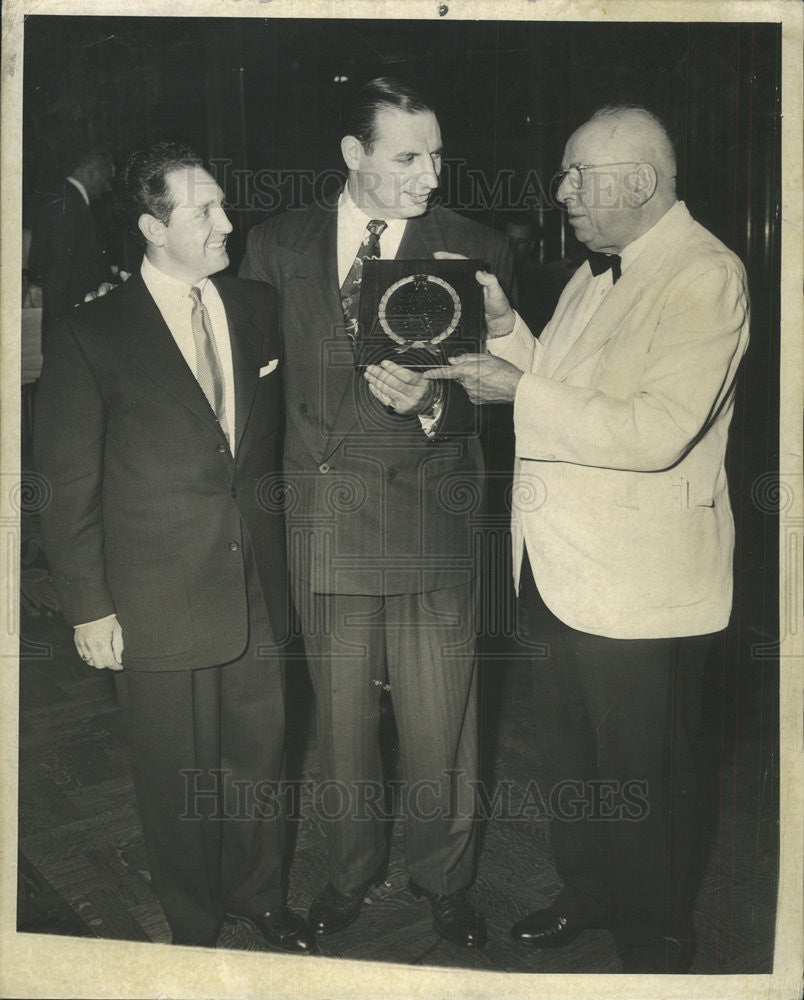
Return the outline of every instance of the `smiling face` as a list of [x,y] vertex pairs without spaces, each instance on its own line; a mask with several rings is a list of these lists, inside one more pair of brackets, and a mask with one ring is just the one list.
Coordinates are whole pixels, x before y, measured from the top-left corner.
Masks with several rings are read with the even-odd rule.
[[573,165],[602,164],[600,168],[582,170],[582,187],[575,189],[566,176],[558,189],[557,196],[567,209],[568,218],[578,240],[592,250],[608,253],[619,253],[640,234],[642,221],[640,213],[642,201],[634,195],[638,182],[637,170],[641,157],[639,138],[630,122],[621,120],[613,129],[610,122],[592,121],[576,130],[567,142],[562,163],[563,171]]
[[407,218],[423,214],[426,210],[429,196],[438,186],[441,167],[441,134],[436,116],[430,111],[410,113],[393,108],[381,108],[376,115],[376,137],[370,152],[366,151],[358,139],[353,136],[344,137],[341,148],[349,171],[349,193],[357,205],[370,216],[383,219]]
[[227,267],[229,259],[226,249],[226,238],[233,228],[223,209],[224,194],[212,176],[200,166],[188,166],[172,170],[165,178],[167,191],[170,196],[173,206],[168,222],[163,223],[151,216],[143,216],[139,222],[148,242],[147,252],[159,269],[179,280],[194,284],[203,278]]

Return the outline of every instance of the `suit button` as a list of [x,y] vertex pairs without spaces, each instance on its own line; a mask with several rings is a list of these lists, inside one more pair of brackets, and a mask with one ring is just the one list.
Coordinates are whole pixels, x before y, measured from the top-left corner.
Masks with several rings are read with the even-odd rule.
[[307,413],[308,409],[307,404],[303,402],[299,404],[299,412],[303,415]]
[[239,550],[240,546],[238,542],[236,541],[232,541],[229,543],[229,547],[232,552],[236,552]]
[[233,485],[230,490],[230,494],[232,498],[236,498],[237,496],[237,490]]
[[226,445],[222,443],[218,444],[218,449],[219,453],[224,453],[228,450]]
[[324,474],[328,473],[330,469],[329,465],[325,463],[324,463],[319,466],[319,471]]
[[392,480],[396,477],[397,473],[394,468],[388,468],[386,471],[386,477],[388,480]]

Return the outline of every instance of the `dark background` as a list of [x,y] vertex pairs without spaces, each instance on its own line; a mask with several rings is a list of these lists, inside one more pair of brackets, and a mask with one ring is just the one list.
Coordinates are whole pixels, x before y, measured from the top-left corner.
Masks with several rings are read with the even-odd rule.
[[[445,143],[445,164],[440,196],[447,205],[498,228],[512,210],[530,209],[542,223],[539,258],[548,263],[575,249],[562,214],[546,195],[569,133],[598,106],[626,101],[647,106],[665,121],[677,147],[679,192],[694,216],[738,254],[747,266],[752,304],[752,338],[738,389],[728,460],[737,535],[735,609],[710,686],[708,725],[723,734],[763,733],[765,750],[757,765],[778,782],[778,482],[781,28],[778,24],[685,24],[222,19],[28,16],[25,27],[24,160],[23,215],[30,220],[37,195],[58,181],[77,146],[108,143],[120,167],[132,148],[162,137],[186,138],[211,160],[232,204],[231,257],[236,268],[249,227],[276,212],[319,195],[341,172],[339,112],[349,86],[378,73],[405,73],[434,94]],[[118,235],[121,263],[127,250]]]
[[530,209],[542,224],[539,258],[548,262],[576,249],[562,214],[547,195],[568,134],[599,105],[624,101],[646,105],[665,121],[677,147],[679,192],[696,218],[739,254],[747,266],[752,303],[752,340],[745,364],[731,436],[729,465],[738,535],[736,611],[731,629],[740,651],[730,666],[729,697],[761,712],[775,711],[774,656],[757,655],[754,645],[773,641],[777,621],[776,500],[771,478],[778,468],[780,117],[781,31],[780,24],[690,24],[398,21],[297,19],[293,20],[28,16],[25,26],[24,154],[24,218],[30,218],[36,195],[62,177],[73,150],[88,143],[108,143],[120,167],[132,148],[164,136],[186,138],[211,160],[230,200],[235,232],[229,241],[233,267],[237,267],[248,228],[273,213],[319,195],[341,172],[339,112],[348,87],[377,73],[406,73],[434,94],[445,143],[445,165],[440,196],[447,205],[499,228],[511,210]]
[[[566,138],[597,106],[624,101],[646,105],[665,121],[678,148],[679,191],[696,217],[739,253],[766,290],[772,280],[779,189],[780,26],[772,24],[587,24],[583,23],[221,19],[28,16],[25,24],[25,196],[59,178],[72,151],[87,142],[109,143],[120,164],[133,147],[166,136],[186,138],[208,159],[226,160],[229,180],[235,171],[299,171],[317,174],[341,170],[339,113],[345,93],[354,82],[384,72],[408,74],[436,98],[447,158],[442,194],[446,203],[494,225],[506,209],[535,207],[539,192],[526,182],[536,174],[546,189],[559,164]],[[240,243],[248,227],[290,202],[290,185],[285,183],[275,199],[263,189],[260,204],[234,204]],[[483,174],[489,195],[502,171],[513,171],[511,193],[526,195],[517,203],[503,191],[494,210],[460,181],[467,167]],[[558,256],[561,245],[561,214],[551,205],[542,212],[546,260]],[[228,184],[230,198],[244,190],[244,183]]]

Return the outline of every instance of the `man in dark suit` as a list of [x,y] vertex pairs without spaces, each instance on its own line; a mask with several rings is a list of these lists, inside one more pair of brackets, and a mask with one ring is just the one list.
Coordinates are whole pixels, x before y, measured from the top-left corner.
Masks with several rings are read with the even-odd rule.
[[240,275],[266,281],[278,291],[286,348],[287,426],[283,469],[289,489],[287,516],[292,581],[316,697],[318,748],[327,791],[320,803],[329,841],[330,881],[310,908],[310,926],[319,935],[337,932],[356,919],[367,890],[380,877],[388,850],[382,820],[383,777],[378,738],[380,691],[388,683],[398,732],[406,858],[413,894],[429,899],[437,933],[462,946],[482,947],[486,930],[466,892],[473,878],[475,837],[471,784],[477,777],[477,720],[473,605],[475,571],[466,495],[482,503],[483,465],[471,407],[461,388],[429,385],[419,373],[388,362],[371,372],[371,383],[356,373],[352,337],[359,292],[358,274],[363,257],[431,259],[436,250],[453,250],[494,263],[506,284],[513,268],[506,238],[429,202],[441,170],[441,134],[431,104],[404,83],[380,77],[358,91],[346,115],[341,146],[349,181],[336,199],[270,220],[250,232]]
[[304,921],[285,907],[282,863],[284,826],[278,799],[270,795],[270,783],[281,779],[284,747],[284,676],[279,644],[288,629],[283,519],[260,503],[261,487],[276,467],[281,347],[277,310],[270,290],[255,283],[213,275],[227,266],[226,238],[232,228],[222,208],[222,192],[191,149],[174,143],[161,143],[130,158],[124,180],[146,248],[141,270],[124,285],[62,318],[44,365],[37,401],[35,448],[38,467],[51,484],[52,501],[42,516],[45,547],[66,618],[74,625],[76,650],[93,668],[113,670],[129,733],[134,776],[152,882],[177,943],[214,945],[225,912],[252,919],[269,947],[302,954],[315,950]]
[[45,198],[37,218],[33,236],[32,267],[41,272],[43,297],[42,314],[43,349],[46,350],[57,318],[84,300],[86,294],[111,278],[111,259],[104,235],[90,205],[108,191],[116,169],[111,154],[103,146],[84,151],[75,158],[58,192]]

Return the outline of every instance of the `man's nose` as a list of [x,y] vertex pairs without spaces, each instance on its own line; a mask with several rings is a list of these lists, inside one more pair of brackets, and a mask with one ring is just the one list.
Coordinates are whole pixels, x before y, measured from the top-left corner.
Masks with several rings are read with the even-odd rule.
[[569,181],[568,175],[565,175],[561,180],[556,190],[556,197],[559,202],[565,205],[572,196],[578,193]]
[[437,188],[439,183],[440,169],[435,159],[431,157],[423,170],[419,175],[418,179],[419,183],[422,187],[426,187],[431,190]]
[[233,226],[225,212],[222,208],[217,210],[215,221],[215,228],[216,230],[227,234],[233,232]]

